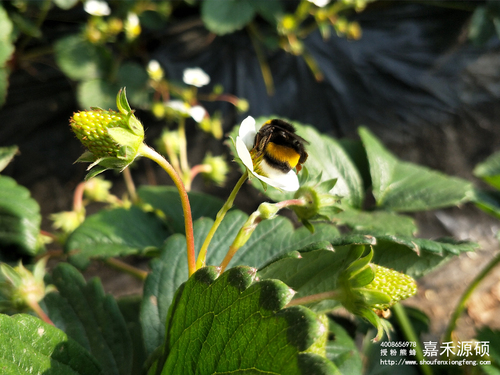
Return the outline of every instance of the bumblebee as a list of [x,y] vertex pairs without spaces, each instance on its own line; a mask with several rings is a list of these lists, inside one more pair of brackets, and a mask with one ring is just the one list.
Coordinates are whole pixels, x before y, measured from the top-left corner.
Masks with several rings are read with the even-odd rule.
[[296,168],[297,174],[302,169],[302,165],[307,159],[308,155],[303,144],[309,144],[306,140],[296,134],[294,126],[280,119],[273,119],[266,122],[256,134],[254,142],[254,150],[258,158],[262,156],[261,168],[269,175],[277,172],[288,173],[291,169]]

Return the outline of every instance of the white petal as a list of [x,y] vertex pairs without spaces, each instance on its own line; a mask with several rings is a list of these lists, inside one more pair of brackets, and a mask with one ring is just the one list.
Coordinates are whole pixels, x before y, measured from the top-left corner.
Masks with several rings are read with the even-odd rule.
[[189,112],[191,116],[196,122],[200,123],[204,118],[206,114],[206,110],[201,106],[198,105],[193,107],[189,110]]
[[140,23],[139,19],[137,15],[137,14],[129,12],[127,16],[127,22],[129,27],[135,27],[139,25]]
[[323,7],[327,5],[330,1],[331,0],[308,0],[308,1],[313,3],[317,6],[319,7]]
[[111,10],[108,5],[107,2],[103,1],[93,0],[91,0],[84,3],[84,10],[88,13],[95,16],[106,16],[110,14]]
[[157,70],[161,69],[161,67],[158,61],[153,59],[154,60],[150,60],[148,64],[147,70],[153,71],[157,71]]
[[181,113],[186,115],[190,115],[189,110],[190,110],[190,106],[186,103],[180,100],[171,100],[167,102],[166,105],[167,106]]
[[298,190],[300,186],[299,183],[298,178],[295,172],[292,170],[287,173],[288,174],[283,174],[278,176],[276,175],[272,178],[264,177],[266,176],[261,176],[255,173],[256,177],[268,184],[276,188],[286,191],[294,191]]
[[201,87],[207,85],[210,81],[210,77],[200,68],[188,68],[184,70],[183,75],[183,79],[184,83],[198,87]]
[[238,156],[246,167],[253,173],[253,164],[251,156],[249,151],[248,150],[241,137],[237,137],[236,140],[236,149]]
[[247,118],[243,120],[239,129],[239,137],[242,138],[243,142],[249,150],[253,148],[254,144],[255,136],[257,133],[255,127],[255,120],[253,117],[249,116]]

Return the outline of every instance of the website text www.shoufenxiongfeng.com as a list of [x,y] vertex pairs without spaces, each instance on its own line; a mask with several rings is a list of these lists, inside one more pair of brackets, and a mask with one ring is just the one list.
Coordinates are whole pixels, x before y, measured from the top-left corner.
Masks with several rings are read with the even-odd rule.
[[400,358],[396,360],[384,359],[380,359],[380,365],[389,366],[414,365],[449,365],[466,366],[489,365],[491,364],[491,361],[487,360],[482,361],[461,359],[462,360],[441,360],[437,359],[431,360],[422,360],[418,361],[414,359]]
[[421,344],[423,359],[415,360],[417,351],[417,343],[412,341],[385,341],[380,344],[380,365],[385,366],[424,365],[470,366],[487,365],[491,365],[489,358],[489,341],[474,341],[442,342],[439,346],[437,341],[428,341]]

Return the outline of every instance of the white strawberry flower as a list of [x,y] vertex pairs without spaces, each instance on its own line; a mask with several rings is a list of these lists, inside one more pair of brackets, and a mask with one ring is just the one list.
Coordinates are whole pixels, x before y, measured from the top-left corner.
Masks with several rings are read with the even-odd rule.
[[183,75],[183,79],[184,83],[198,87],[202,87],[206,85],[210,82],[210,78],[202,69],[197,67],[198,68],[188,68],[184,70]]
[[106,16],[110,15],[111,11],[110,7],[106,1],[91,0],[84,2],[84,10],[88,13],[95,16]]
[[313,3],[317,6],[319,7],[323,7],[327,5],[329,2],[330,4],[330,0],[307,0],[312,3]]
[[192,106],[184,101],[178,100],[171,100],[166,103],[166,106],[174,110],[185,117],[191,117],[198,123],[200,123],[206,115],[207,111],[203,107],[199,105]]
[[299,187],[299,182],[296,174],[292,169],[288,173],[284,173],[276,169],[269,166],[263,159],[255,165],[250,152],[253,149],[255,137],[257,133],[255,125],[255,119],[249,115],[241,124],[239,131],[239,135],[236,138],[236,151],[239,157],[249,172],[249,173],[265,183],[281,190],[288,191],[296,191]]

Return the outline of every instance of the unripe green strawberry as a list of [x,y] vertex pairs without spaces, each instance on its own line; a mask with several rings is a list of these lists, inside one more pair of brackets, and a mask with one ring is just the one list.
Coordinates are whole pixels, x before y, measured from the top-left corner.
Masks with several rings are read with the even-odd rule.
[[390,328],[390,323],[378,315],[378,310],[386,310],[399,301],[412,296],[416,293],[416,283],[411,277],[402,273],[371,263],[373,256],[373,250],[371,246],[368,254],[364,256],[365,246],[352,245],[343,270],[339,274],[336,291],[337,295],[336,299],[350,312],[367,320],[377,328],[377,335],[373,341],[380,341],[385,331],[388,335]]
[[128,129],[127,120],[127,116],[111,110],[107,111],[100,109],[94,109],[89,111],[82,111],[75,113],[70,120],[70,125],[77,137],[82,143],[92,154],[98,158],[113,156],[117,156],[119,151],[120,147],[108,134],[108,129],[119,127],[124,129]]
[[387,304],[376,304],[372,307],[379,310],[384,310],[390,307],[399,301],[403,300],[412,296],[416,293],[417,287],[415,280],[411,277],[405,274],[374,264],[372,264],[375,274],[373,281],[364,287],[368,289],[376,290],[390,296],[391,302]]
[[125,88],[117,94],[117,107],[119,112],[94,108],[88,111],[75,112],[70,121],[70,125],[77,137],[88,150],[76,161],[85,162],[91,162],[90,171],[86,178],[87,180],[108,169],[117,169],[121,171],[133,162],[139,154],[139,150],[143,146],[144,134],[143,126],[135,116],[128,103],[126,96]]

